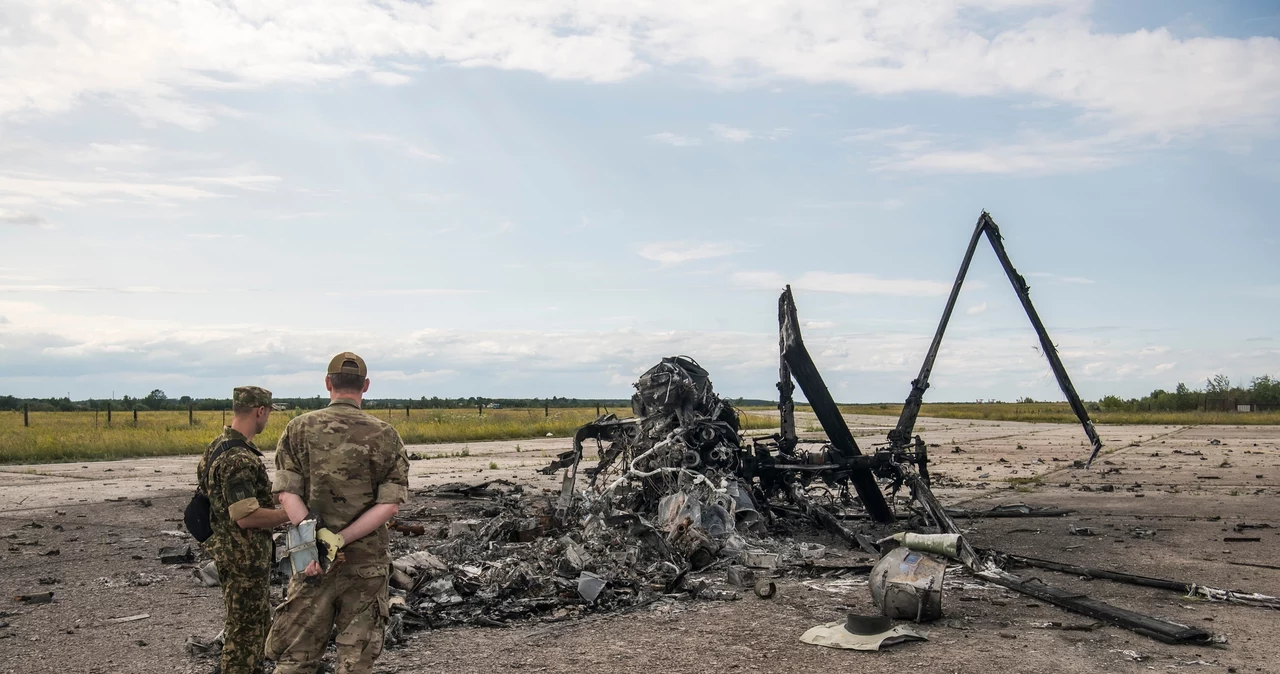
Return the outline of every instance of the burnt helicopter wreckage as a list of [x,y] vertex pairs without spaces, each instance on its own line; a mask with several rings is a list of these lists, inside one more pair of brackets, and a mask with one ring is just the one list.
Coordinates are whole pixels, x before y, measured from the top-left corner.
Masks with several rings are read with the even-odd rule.
[[[1031,302],[1026,283],[1009,262],[994,221],[984,212],[980,217],[932,343],[901,416],[885,442],[862,452],[804,344],[794,298],[788,286],[779,298],[779,432],[765,437],[745,437],[739,412],[714,390],[709,373],[689,356],[667,357],[637,379],[630,418],[606,414],[576,430],[570,448],[540,472],[563,475],[560,491],[544,497],[528,494],[518,485],[461,485],[455,497],[484,500],[483,519],[451,522],[444,541],[422,548],[403,538],[391,583],[397,590],[391,630],[452,624],[501,625],[528,618],[565,619],[589,611],[626,611],[666,597],[737,599],[735,588],[752,587],[764,599],[777,590],[770,579],[808,566],[815,545],[779,535],[813,525],[872,555],[880,555],[887,532],[902,529],[899,492],[905,485],[914,504],[905,528],[950,538],[949,552],[973,577],[1169,643],[1209,643],[1216,639],[1210,632],[1119,608],[1005,570],[1027,565],[1053,569],[1057,563],[974,548],[930,489],[928,445],[913,431],[940,343],[979,239],[987,236],[1025,308],[1057,379],[1098,453],[1101,443]],[[798,384],[827,436],[822,442],[800,438],[796,426],[794,392]],[[1225,591],[1089,568],[1090,576],[1167,588],[1193,587],[1212,599]],[[1223,600],[1270,606],[1275,597],[1226,593]],[[870,573],[867,567],[842,566],[840,573]],[[597,460],[586,462],[586,443],[594,442]],[[448,487],[425,490],[424,495],[447,496]]]

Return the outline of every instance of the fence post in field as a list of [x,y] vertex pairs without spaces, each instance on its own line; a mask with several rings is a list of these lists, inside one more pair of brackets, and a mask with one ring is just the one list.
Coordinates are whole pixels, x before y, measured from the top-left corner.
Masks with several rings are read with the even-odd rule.
[[549,402],[545,401],[544,402],[544,417],[549,417]]
[[410,406],[411,405],[407,404],[405,405],[406,419],[410,419]]
[[23,423],[24,427],[29,427],[29,411],[28,404],[24,403],[23,406]]
[[194,426],[194,420],[193,403],[188,403],[188,408],[189,426]]
[[135,428],[138,424],[138,411],[136,407],[137,406],[135,406],[132,411],[133,417],[133,422],[135,426]]
[[483,407],[482,403],[477,405],[478,409],[478,416],[483,416]]
[[106,422],[109,427],[111,425],[112,417],[112,406],[109,401],[106,406]]
[[225,427],[226,423],[226,412],[225,407],[222,411],[222,423]]
[[598,402],[595,407],[596,407],[596,416],[599,417],[600,415],[600,405]]

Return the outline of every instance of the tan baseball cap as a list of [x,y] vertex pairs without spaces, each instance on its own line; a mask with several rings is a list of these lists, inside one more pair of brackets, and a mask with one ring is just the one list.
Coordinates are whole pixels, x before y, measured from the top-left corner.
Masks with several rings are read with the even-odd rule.
[[343,352],[333,357],[330,362],[326,373],[330,375],[341,374],[353,374],[362,377],[367,377],[367,369],[365,361],[355,353],[349,352]]

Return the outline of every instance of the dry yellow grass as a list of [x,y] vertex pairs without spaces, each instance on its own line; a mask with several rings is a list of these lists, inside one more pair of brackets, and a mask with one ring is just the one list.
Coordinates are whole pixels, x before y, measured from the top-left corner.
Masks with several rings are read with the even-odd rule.
[[[0,463],[14,464],[84,460],[104,460],[143,456],[174,455],[200,453],[220,431],[226,417],[220,412],[195,412],[195,425],[188,425],[188,413],[176,411],[141,411],[136,425],[130,412],[115,412],[112,425],[107,425],[105,413],[83,412],[31,412],[30,427],[23,427],[21,412],[0,412]],[[452,409],[448,410],[414,409],[407,416],[404,409],[371,409],[367,411],[393,424],[408,444],[478,441],[569,436],[579,427],[597,418],[594,408],[552,409],[547,416],[542,409],[511,409],[487,410],[481,415],[474,410]],[[273,412],[268,428],[255,441],[263,449],[273,448],[284,425],[300,411]],[[747,428],[767,428],[775,424],[771,418],[745,414],[743,420]]]

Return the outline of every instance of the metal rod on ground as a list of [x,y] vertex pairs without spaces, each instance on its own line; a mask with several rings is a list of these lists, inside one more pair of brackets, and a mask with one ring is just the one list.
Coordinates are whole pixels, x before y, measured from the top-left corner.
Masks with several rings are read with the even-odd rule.
[[1097,569],[1004,553],[995,553],[1009,561],[1031,567],[1051,570],[1082,577],[1108,580],[1128,584],[1169,590],[1191,595],[1196,595],[1218,600],[1280,610],[1280,598],[1259,594],[1233,590],[1223,590],[1183,581],[1148,577],[1103,569]]

